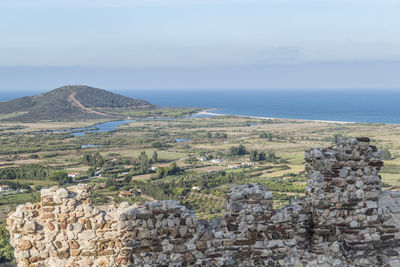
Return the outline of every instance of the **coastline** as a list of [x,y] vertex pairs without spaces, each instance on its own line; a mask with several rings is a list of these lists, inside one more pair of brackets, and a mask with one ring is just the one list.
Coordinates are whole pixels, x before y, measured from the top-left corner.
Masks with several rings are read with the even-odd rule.
[[291,121],[308,122],[332,123],[335,124],[351,124],[360,123],[358,122],[336,121],[324,120],[303,119],[287,118],[266,117],[262,116],[241,115],[236,115],[220,113],[214,113],[209,111],[216,110],[218,110],[215,108],[211,108],[213,109],[206,109],[194,114],[195,115],[219,116],[232,116],[246,118],[262,119],[269,120],[287,120]]

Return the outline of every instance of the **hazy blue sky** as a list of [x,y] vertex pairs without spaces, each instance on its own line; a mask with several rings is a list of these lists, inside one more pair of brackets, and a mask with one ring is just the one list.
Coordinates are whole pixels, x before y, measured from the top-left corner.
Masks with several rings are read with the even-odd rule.
[[0,90],[46,90],[66,84],[87,84],[107,89],[220,88],[400,88],[400,1],[370,0],[326,0],[322,1],[302,0],[213,0],[152,0],[103,0],[0,0]]

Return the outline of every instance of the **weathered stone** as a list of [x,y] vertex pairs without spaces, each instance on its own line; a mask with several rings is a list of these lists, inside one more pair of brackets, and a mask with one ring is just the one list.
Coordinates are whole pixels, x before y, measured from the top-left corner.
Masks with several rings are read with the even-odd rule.
[[71,241],[69,244],[71,249],[78,249],[80,247],[79,243],[75,241]]
[[51,231],[53,231],[55,228],[54,224],[50,222],[46,224],[47,228]]
[[70,255],[75,257],[80,255],[81,251],[82,250],[76,249],[71,249],[70,251]]
[[97,237],[96,236],[96,235],[94,231],[92,230],[86,230],[78,234],[78,238],[82,240],[91,240]]
[[27,240],[23,240],[20,244],[20,250],[30,250],[28,249],[32,248],[32,244],[31,242]]
[[97,252],[95,251],[84,251],[82,252],[81,252],[80,256],[84,257],[97,256]]
[[58,251],[57,253],[57,257],[63,259],[67,259],[70,255],[68,250],[61,250],[63,251]]
[[200,241],[207,241],[213,238],[213,236],[210,232],[206,232],[201,236]]
[[98,256],[105,256],[114,255],[115,253],[113,249],[106,249],[108,250],[100,251],[98,252]]

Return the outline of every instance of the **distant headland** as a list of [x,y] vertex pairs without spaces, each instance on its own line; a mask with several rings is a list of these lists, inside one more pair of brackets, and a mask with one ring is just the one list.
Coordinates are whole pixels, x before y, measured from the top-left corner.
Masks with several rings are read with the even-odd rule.
[[55,121],[111,118],[115,117],[110,111],[113,109],[148,109],[156,106],[144,100],[136,99],[113,93],[105,90],[82,85],[67,85],[42,94],[17,98],[6,102],[0,102],[0,121],[7,121],[33,122],[38,121]]

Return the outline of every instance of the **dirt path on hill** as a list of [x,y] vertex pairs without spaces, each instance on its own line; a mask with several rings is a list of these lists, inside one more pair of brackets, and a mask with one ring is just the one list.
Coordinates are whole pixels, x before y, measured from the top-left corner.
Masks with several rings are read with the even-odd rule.
[[73,92],[72,94],[68,96],[68,100],[80,108],[88,112],[88,113],[92,113],[105,116],[109,116],[107,114],[93,110],[90,108],[86,107],[75,98],[76,92]]

